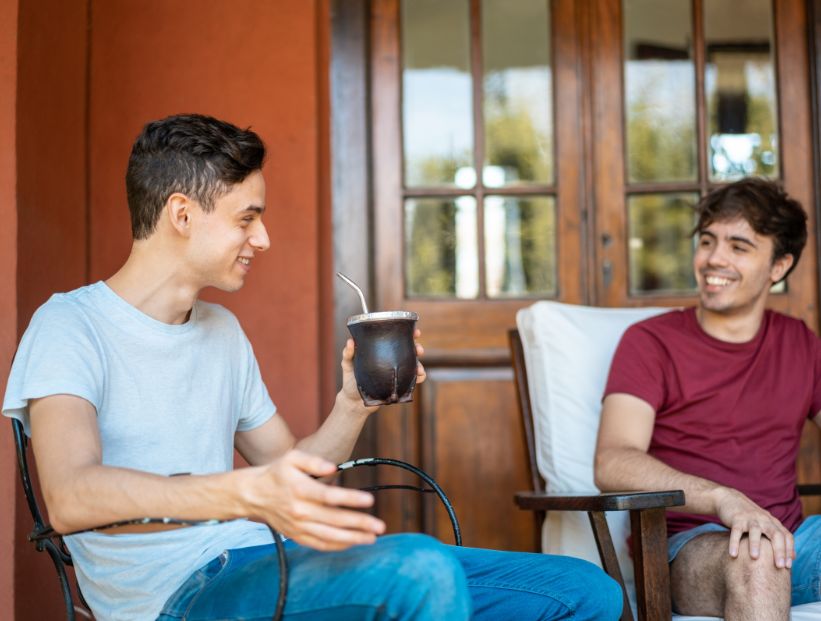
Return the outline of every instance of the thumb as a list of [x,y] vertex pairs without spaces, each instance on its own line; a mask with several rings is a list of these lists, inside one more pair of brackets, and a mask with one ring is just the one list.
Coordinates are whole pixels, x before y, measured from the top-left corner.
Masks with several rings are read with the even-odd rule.
[[306,474],[318,477],[328,476],[334,474],[337,470],[337,465],[327,460],[315,455],[296,449],[289,452],[286,456],[286,460],[293,466]]

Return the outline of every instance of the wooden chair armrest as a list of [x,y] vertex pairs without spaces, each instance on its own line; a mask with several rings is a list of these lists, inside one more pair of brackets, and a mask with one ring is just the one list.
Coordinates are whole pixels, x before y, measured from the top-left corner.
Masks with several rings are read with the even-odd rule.
[[798,492],[800,496],[821,496],[821,484],[818,483],[814,484],[798,484]]
[[595,494],[554,494],[529,491],[516,493],[514,498],[518,507],[525,510],[548,511],[605,511],[640,510],[684,505],[684,493],[680,490],[668,490],[666,491],[638,492],[619,492]]
[[531,510],[543,514],[548,511],[587,511],[604,570],[622,586],[624,605],[621,621],[633,621],[632,612],[604,511],[630,511],[632,557],[633,557],[639,621],[652,621],[671,618],[671,610],[665,512],[667,507],[684,505],[685,500],[683,490],[668,490],[651,492],[622,492],[598,494],[552,494],[537,492],[521,492],[514,494],[515,502],[520,509]]

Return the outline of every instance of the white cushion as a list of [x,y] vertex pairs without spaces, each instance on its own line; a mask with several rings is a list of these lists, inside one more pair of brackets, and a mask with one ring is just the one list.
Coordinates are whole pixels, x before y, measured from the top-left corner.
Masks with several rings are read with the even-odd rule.
[[[670,309],[656,307],[634,308],[597,308],[542,301],[517,312],[517,324],[523,346],[533,416],[537,464],[549,492],[598,492],[593,479],[593,461],[601,407],[601,400],[614,351],[623,333],[631,324]],[[601,565],[586,513],[557,511],[548,513],[542,532],[543,552],[579,557]],[[635,611],[634,574],[627,544],[629,532],[629,516],[627,512],[609,512],[607,517],[623,576]],[[793,608],[793,621],[821,621],[821,603]],[[673,617],[678,620],[696,621],[696,617]]]
[[[543,301],[517,312],[517,323],[523,347],[533,414],[537,464],[549,492],[598,492],[593,480],[593,461],[602,397],[612,356],[621,336],[628,326],[647,317],[670,310],[666,308],[605,309]],[[580,557],[601,565],[587,514],[580,512],[549,512],[543,527],[542,542],[543,552]],[[627,546],[629,531],[629,515],[625,512],[610,512],[607,517],[621,569],[631,600],[635,602],[633,568]]]

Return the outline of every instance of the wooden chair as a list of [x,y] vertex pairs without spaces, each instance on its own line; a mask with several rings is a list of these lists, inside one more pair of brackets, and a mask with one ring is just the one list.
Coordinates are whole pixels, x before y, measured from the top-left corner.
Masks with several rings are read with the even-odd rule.
[[[24,432],[23,424],[18,420],[12,419],[12,424],[19,474],[34,526],[27,538],[39,552],[46,551],[52,560],[58,575],[68,621],[74,621],[79,617],[93,620],[93,615],[77,584],[70,577],[70,569],[74,563],[61,535],[53,530],[44,519],[33,486],[28,463],[29,442]],[[408,463],[393,459],[372,457],[352,460],[339,464],[338,470],[342,472],[361,467],[390,466],[409,471],[423,481],[424,486],[400,485],[384,485],[362,488],[368,491],[378,491],[386,489],[402,489],[435,494],[445,507],[452,526],[455,545],[462,546],[461,531],[453,506],[441,488],[430,475]],[[277,605],[273,620],[281,618],[287,594],[287,563],[280,535],[271,528],[279,555],[280,577]],[[167,518],[143,518],[102,526],[91,530],[101,531],[124,526],[155,524],[171,524],[185,526],[196,526],[200,524],[213,524],[217,520],[197,521],[175,520]]]
[[[635,600],[639,620],[668,621],[671,617],[665,508],[684,504],[684,492],[675,491],[599,494],[592,482],[593,453],[602,393],[610,359],[621,334],[631,323],[667,310],[663,308],[626,309],[605,309],[567,305],[554,302],[539,302],[519,312],[517,319],[519,330],[509,330],[509,340],[523,432],[528,452],[532,490],[515,494],[515,502],[522,509],[534,511],[534,549],[541,550],[548,539],[545,535],[545,523],[550,511],[562,519],[570,516],[566,512],[587,511],[592,533],[581,533],[569,546],[587,546],[581,539],[593,539],[600,563],[606,572],[621,584],[625,597],[624,621],[633,620],[624,572],[619,563],[630,565],[625,553],[617,555],[610,529],[624,518],[612,513],[605,519],[605,512],[628,512],[631,553],[635,583]],[[578,420],[556,430],[554,441],[576,443],[584,446],[560,446],[561,450],[576,451],[576,468],[582,470],[582,477],[565,481],[545,480],[543,473],[554,473],[558,480],[562,476],[560,463],[546,463],[541,435],[552,435],[535,413],[534,397],[549,402],[557,422],[568,416],[584,419],[585,426],[574,436],[571,428]],[[820,602],[793,608],[793,620],[821,621]],[[549,349],[560,358],[530,374],[527,363],[546,353],[539,347]],[[821,494],[821,485],[801,485],[799,494]],[[564,547],[559,552],[584,557],[580,548]],[[531,342],[528,356],[519,331],[524,330]],[[626,532],[618,532],[615,545],[627,546],[617,538],[625,538]],[[529,383],[536,381],[553,385],[546,393],[544,386]],[[587,493],[569,493],[574,486]],[[574,381],[576,377],[583,376],[583,382]],[[560,540],[566,532],[559,532],[557,536]]]
[[665,507],[684,505],[684,493],[679,490],[670,491],[593,494],[552,494],[547,492],[545,482],[537,468],[532,412],[528,388],[528,381],[520,337],[517,330],[511,330],[509,334],[517,396],[520,408],[522,425],[528,452],[532,490],[515,493],[515,501],[519,508],[534,511],[534,548],[541,549],[542,528],[548,511],[585,511],[588,515],[603,569],[622,586],[624,600],[623,621],[634,620],[628,593],[605,516],[606,511],[629,511],[637,597],[638,620],[667,621],[672,615],[669,591],[669,574],[667,559]]

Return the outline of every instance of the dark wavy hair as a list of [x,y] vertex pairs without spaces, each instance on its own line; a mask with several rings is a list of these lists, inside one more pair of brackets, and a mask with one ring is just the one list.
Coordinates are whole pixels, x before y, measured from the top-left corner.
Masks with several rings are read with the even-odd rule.
[[173,115],[147,124],[135,141],[130,155],[126,176],[127,197],[134,240],[148,238],[154,231],[165,203],[171,194],[178,192],[198,201],[205,212],[213,211],[216,200],[253,172],[261,169],[265,158],[265,147],[258,135],[249,129],[241,129],[231,124],[208,116],[196,114]]
[[774,246],[772,262],[788,254],[793,255],[793,264],[784,277],[788,275],[797,264],[807,240],[807,215],[799,202],[789,196],[777,182],[761,178],[751,177],[740,180],[717,189],[702,198],[696,208],[698,220],[694,232],[698,234],[705,230],[713,222],[743,217],[750,225],[756,233],[773,238]]

